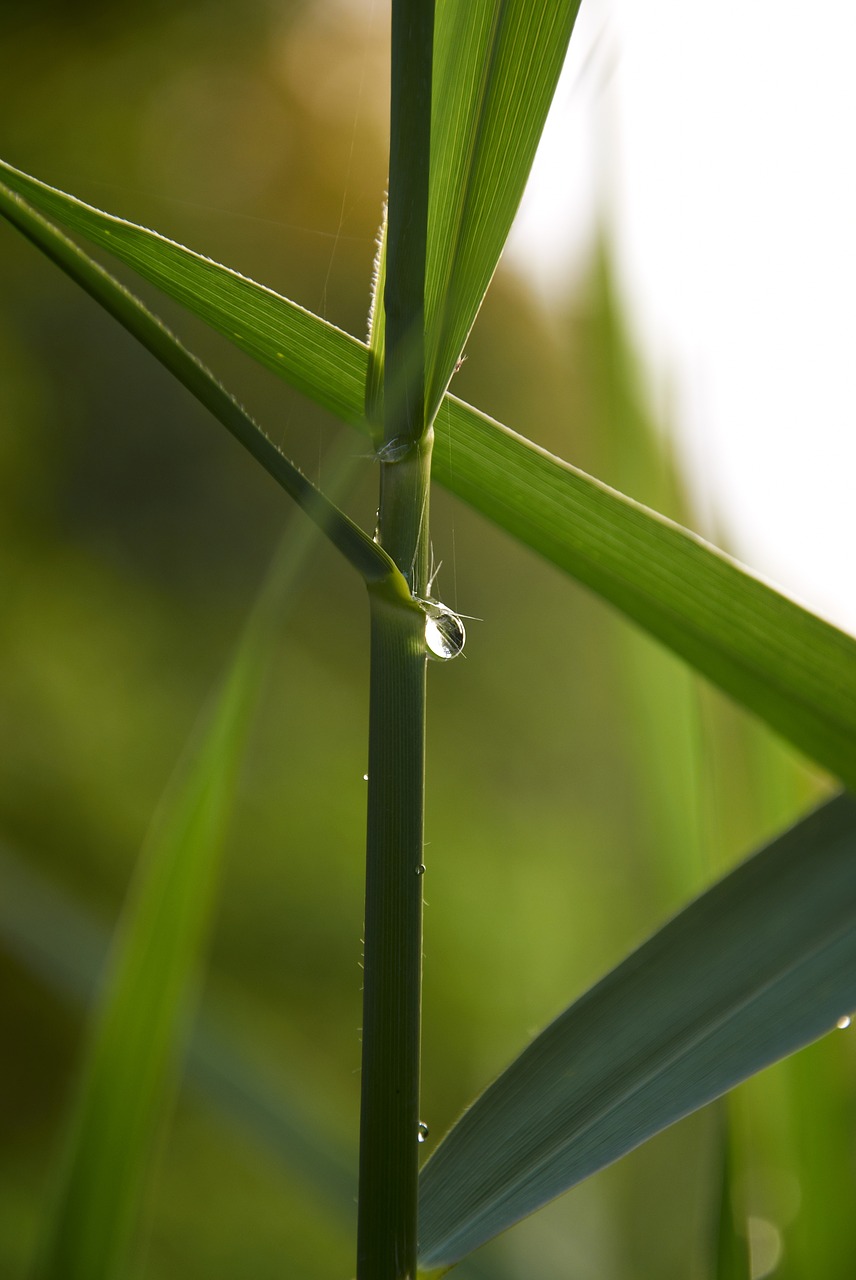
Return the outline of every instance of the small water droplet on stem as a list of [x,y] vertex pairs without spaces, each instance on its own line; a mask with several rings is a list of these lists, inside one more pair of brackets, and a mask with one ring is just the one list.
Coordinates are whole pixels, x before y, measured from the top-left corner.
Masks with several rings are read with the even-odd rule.
[[424,1122],[420,1122],[418,1126],[417,1135],[417,1142],[421,1144],[425,1142],[429,1134],[429,1128]]
[[463,622],[459,616],[446,606],[432,599],[418,599],[425,613],[425,641],[431,657],[444,661],[458,656],[463,650],[466,638],[466,634]]
[[851,1023],[851,1015],[843,1015],[837,1019],[836,1025],[837,1029],[844,1030],[850,1027]]

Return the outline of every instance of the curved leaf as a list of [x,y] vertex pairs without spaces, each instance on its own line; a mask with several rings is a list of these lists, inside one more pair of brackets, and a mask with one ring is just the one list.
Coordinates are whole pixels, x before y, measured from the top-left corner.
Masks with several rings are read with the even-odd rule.
[[268,602],[255,614],[220,695],[200,726],[193,748],[178,768],[143,849],[108,961],[105,983],[87,1047],[51,1210],[41,1236],[35,1274],[42,1280],[111,1280],[124,1271],[155,1144],[175,1084],[178,1046],[194,982],[198,977],[216,901],[222,849],[247,733],[266,654],[275,639],[275,617]]
[[856,1004],[856,800],[844,794],[826,804],[741,865],[686,908],[546,1028],[459,1120],[425,1166],[420,1179],[420,1266],[429,1269],[449,1266],[541,1205],[767,1065],[825,1033]]
[[[434,474],[451,491],[612,604],[844,782],[856,788],[856,641],[787,598],[703,540],[596,480],[453,397],[447,396],[435,425]],[[368,347],[272,292],[156,235],[93,209],[0,163],[3,181],[36,206],[110,250],[264,364],[351,423],[364,427],[364,394],[368,362]]]

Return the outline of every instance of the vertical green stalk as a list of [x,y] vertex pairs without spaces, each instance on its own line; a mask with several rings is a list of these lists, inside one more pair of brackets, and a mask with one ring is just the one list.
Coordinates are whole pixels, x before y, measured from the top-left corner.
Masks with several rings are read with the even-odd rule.
[[357,1280],[408,1280],[416,1274],[417,1142],[419,1119],[419,1077],[421,998],[422,904],[421,867],[423,836],[425,672],[424,615],[383,597],[380,589],[371,590],[371,677],[363,1028],[360,1181]]
[[[421,993],[422,901],[426,663],[424,613],[381,583],[369,586],[371,613],[371,665],[360,1163],[357,1262],[357,1280],[416,1280]],[[434,0],[393,0],[390,170],[385,285],[384,405],[378,538],[405,576],[412,594],[426,594],[429,558],[428,503],[433,433],[425,420],[424,292],[427,233]]]

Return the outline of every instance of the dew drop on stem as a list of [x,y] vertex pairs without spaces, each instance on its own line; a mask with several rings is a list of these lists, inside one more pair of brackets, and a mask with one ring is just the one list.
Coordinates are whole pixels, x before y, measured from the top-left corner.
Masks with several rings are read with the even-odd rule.
[[421,1144],[425,1142],[429,1134],[429,1127],[423,1122],[419,1122],[417,1133],[417,1142]]
[[463,649],[467,637],[462,619],[445,605],[430,599],[419,599],[425,614],[425,640],[430,657],[442,661],[446,661],[459,655]]

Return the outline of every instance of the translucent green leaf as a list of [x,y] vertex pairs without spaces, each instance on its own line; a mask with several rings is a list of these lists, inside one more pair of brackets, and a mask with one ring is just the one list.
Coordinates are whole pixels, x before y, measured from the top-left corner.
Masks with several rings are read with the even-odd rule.
[[[579,0],[473,0],[465,5],[448,0],[438,0],[436,9],[428,235],[425,286],[425,336],[427,375],[427,417],[430,422],[442,399],[499,260],[526,183],[562,66],[579,6]],[[370,343],[373,359],[373,381],[383,356],[383,309],[375,305]],[[378,279],[383,282],[383,262]]]
[[202,718],[152,823],[115,936],[81,1072],[52,1207],[42,1234],[36,1274],[42,1280],[116,1280],[128,1253],[157,1136],[176,1081],[178,1048],[215,908],[225,832],[233,803],[240,764],[263,673],[277,633],[277,598],[296,562],[280,559],[251,619],[222,689]]
[[851,787],[856,787],[856,640],[787,598],[725,554],[688,531],[594,479],[449,396],[438,425],[434,462],[436,478],[490,519],[602,597]]
[[386,553],[299,470],[266,435],[214,376],[145,305],[37,212],[23,198],[0,182],[0,212],[117,320],[171,372],[216,417],[312,519],[368,583],[385,583],[409,600],[406,585]]
[[[436,423],[434,476],[473,507],[608,601],[850,786],[856,787],[856,641],[779,593],[701,539],[588,476],[453,397],[447,396]],[[156,235],[101,213],[2,165],[3,180],[27,200],[114,253],[225,334],[262,363],[290,378],[316,401],[340,413],[345,420],[364,427],[364,392],[368,363],[366,346],[270,291]]]
[[856,800],[844,794],[823,806],[711,887],[546,1028],[471,1107],[442,1142],[422,1172],[420,1195],[420,1265],[429,1270],[449,1266],[541,1205],[757,1071],[825,1033],[856,1004]]
[[20,172],[0,160],[0,180],[45,215],[107,250],[269,368],[278,372],[292,386],[350,423],[362,420],[366,361],[365,345],[311,313],[245,277],[144,228],[99,211]]
[[564,60],[580,0],[477,0],[464,6],[452,0],[440,0],[436,22],[428,254],[426,266],[426,339],[428,368],[429,418],[439,405],[494,272],[521,199]]

